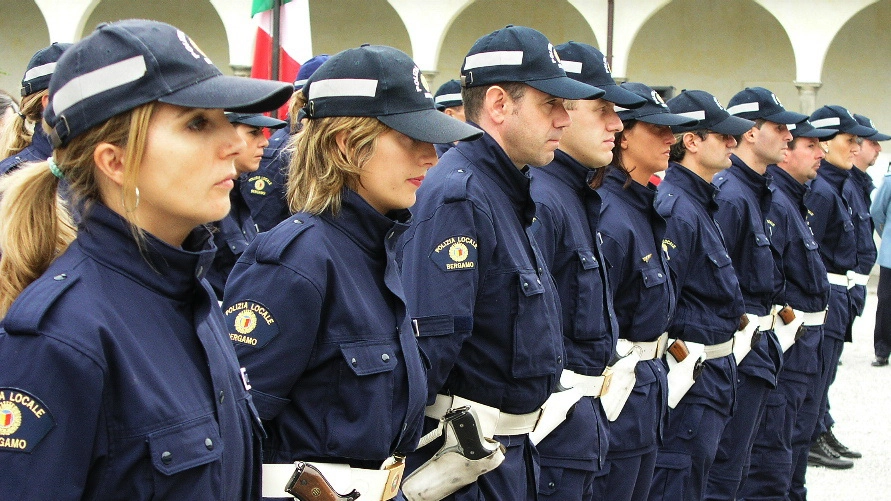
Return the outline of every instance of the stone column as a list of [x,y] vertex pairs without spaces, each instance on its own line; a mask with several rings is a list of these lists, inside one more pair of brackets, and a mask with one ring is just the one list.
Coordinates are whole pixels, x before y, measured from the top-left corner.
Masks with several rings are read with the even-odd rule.
[[797,81],[793,84],[798,88],[799,94],[800,112],[809,115],[816,109],[816,96],[818,89],[822,86],[822,82],[799,82]]

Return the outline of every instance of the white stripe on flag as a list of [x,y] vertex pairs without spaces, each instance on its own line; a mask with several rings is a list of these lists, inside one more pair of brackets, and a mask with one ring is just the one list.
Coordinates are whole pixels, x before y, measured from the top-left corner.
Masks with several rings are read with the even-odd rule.
[[836,117],[827,118],[815,120],[811,120],[811,125],[816,128],[823,128],[840,125],[840,118]]
[[139,55],[98,69],[72,79],[56,92],[52,102],[53,110],[57,116],[61,114],[67,109],[84,100],[98,94],[135,81],[146,74],[146,64],[143,56]]
[[680,113],[675,113],[677,115],[697,120],[701,120],[705,119],[705,113],[704,109],[699,111],[696,111]]
[[580,74],[582,72],[583,64],[582,62],[563,60],[561,62],[565,71],[568,73],[576,73]]
[[29,69],[25,74],[23,80],[27,82],[35,78],[36,78],[52,74],[56,66],[57,62],[52,62]]
[[462,101],[462,95],[459,93],[454,93],[450,94],[445,94],[435,97],[435,103],[438,104],[449,101]]
[[752,102],[748,103],[742,103],[730,107],[725,110],[732,115],[736,115],[740,113],[748,112],[752,112],[759,111],[760,107],[759,102]]
[[378,80],[372,79],[329,79],[314,82],[309,91],[309,100],[327,97],[374,97],[376,94]]
[[494,51],[475,54],[466,57],[465,61],[464,70],[468,70],[476,68],[505,65],[516,66],[522,64],[523,56],[523,51]]

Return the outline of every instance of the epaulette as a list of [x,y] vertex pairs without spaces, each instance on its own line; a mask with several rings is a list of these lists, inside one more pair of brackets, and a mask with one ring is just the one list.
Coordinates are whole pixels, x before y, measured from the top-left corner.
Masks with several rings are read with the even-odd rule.
[[657,197],[654,206],[658,214],[663,217],[669,216],[673,213],[673,208],[678,198],[678,197],[671,193],[666,193],[666,195],[664,196]]
[[315,224],[312,215],[304,213],[297,213],[287,219],[287,224],[291,227],[285,228],[276,227],[265,234],[265,238],[262,238],[257,248],[255,258],[257,262],[274,263],[280,262],[287,247],[300,235]]
[[446,203],[463,201],[467,199],[468,193],[467,187],[469,180],[472,175],[472,171],[465,167],[456,169],[448,174],[444,183],[445,193],[445,197],[444,202]]
[[57,274],[51,277],[42,277],[33,283],[22,292],[13,304],[2,321],[2,327],[8,332],[14,334],[39,334],[40,323],[52,306],[64,292],[79,280],[78,276],[69,272]]
[[714,176],[712,183],[714,186],[719,188],[727,181],[728,177],[729,176],[725,175],[723,172]]

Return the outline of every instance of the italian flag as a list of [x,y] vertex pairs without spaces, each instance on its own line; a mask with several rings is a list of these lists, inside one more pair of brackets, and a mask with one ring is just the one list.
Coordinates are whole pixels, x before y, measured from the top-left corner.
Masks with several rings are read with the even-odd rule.
[[[278,80],[294,82],[301,63],[312,57],[311,37],[308,0],[282,0],[282,6],[280,10],[280,59]],[[271,79],[271,70],[273,31],[273,0],[253,0],[252,9],[252,16],[258,27],[256,38],[251,76],[255,78]]]

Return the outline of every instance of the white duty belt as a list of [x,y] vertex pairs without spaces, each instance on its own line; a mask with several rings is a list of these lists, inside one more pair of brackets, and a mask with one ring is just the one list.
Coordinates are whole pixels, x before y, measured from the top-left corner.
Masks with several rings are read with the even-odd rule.
[[733,353],[733,348],[735,339],[733,338],[720,344],[712,345],[705,345],[704,348],[705,360],[720,358],[727,356]]
[[589,376],[579,374],[567,369],[563,369],[560,379],[561,386],[568,388],[575,388],[580,390],[582,396],[595,397],[600,397],[608,392],[612,375],[606,370],[602,376]]
[[668,336],[667,331],[653,341],[645,342],[632,341],[625,339],[618,339],[617,343],[616,352],[623,357],[631,353],[632,350],[636,350],[641,361],[656,359],[661,358],[664,354],[667,346]]
[[829,283],[833,285],[843,286],[850,289],[853,285],[849,280],[847,275],[843,274],[827,273],[827,278]]
[[803,324],[805,326],[819,326],[824,324],[828,309],[826,310],[815,312],[805,312],[797,310],[793,310],[796,315],[802,315],[803,319],[804,319]]
[[[347,493],[354,489],[360,493],[362,498],[374,501],[386,501],[392,499],[398,492],[404,467],[400,460],[398,468],[393,468],[393,458],[389,458],[381,468],[388,468],[376,470],[353,468],[347,464],[308,462],[319,470],[335,491],[341,493]],[[294,498],[284,490],[296,469],[295,464],[262,464],[262,498]]]
[[496,408],[457,396],[451,396],[438,394],[433,405],[425,407],[425,416],[438,420],[442,418],[450,409],[467,405],[474,409],[479,419],[483,435],[488,438],[498,435],[520,435],[529,433],[534,430],[542,412],[541,408],[531,413],[518,415],[503,412]]
[[761,316],[757,316],[758,322],[759,331],[764,332],[773,329],[776,317],[777,308],[775,306],[768,315]]
[[867,285],[869,279],[869,275],[857,273],[852,270],[849,270],[846,275],[849,281],[848,287],[850,288],[856,285],[863,286]]

